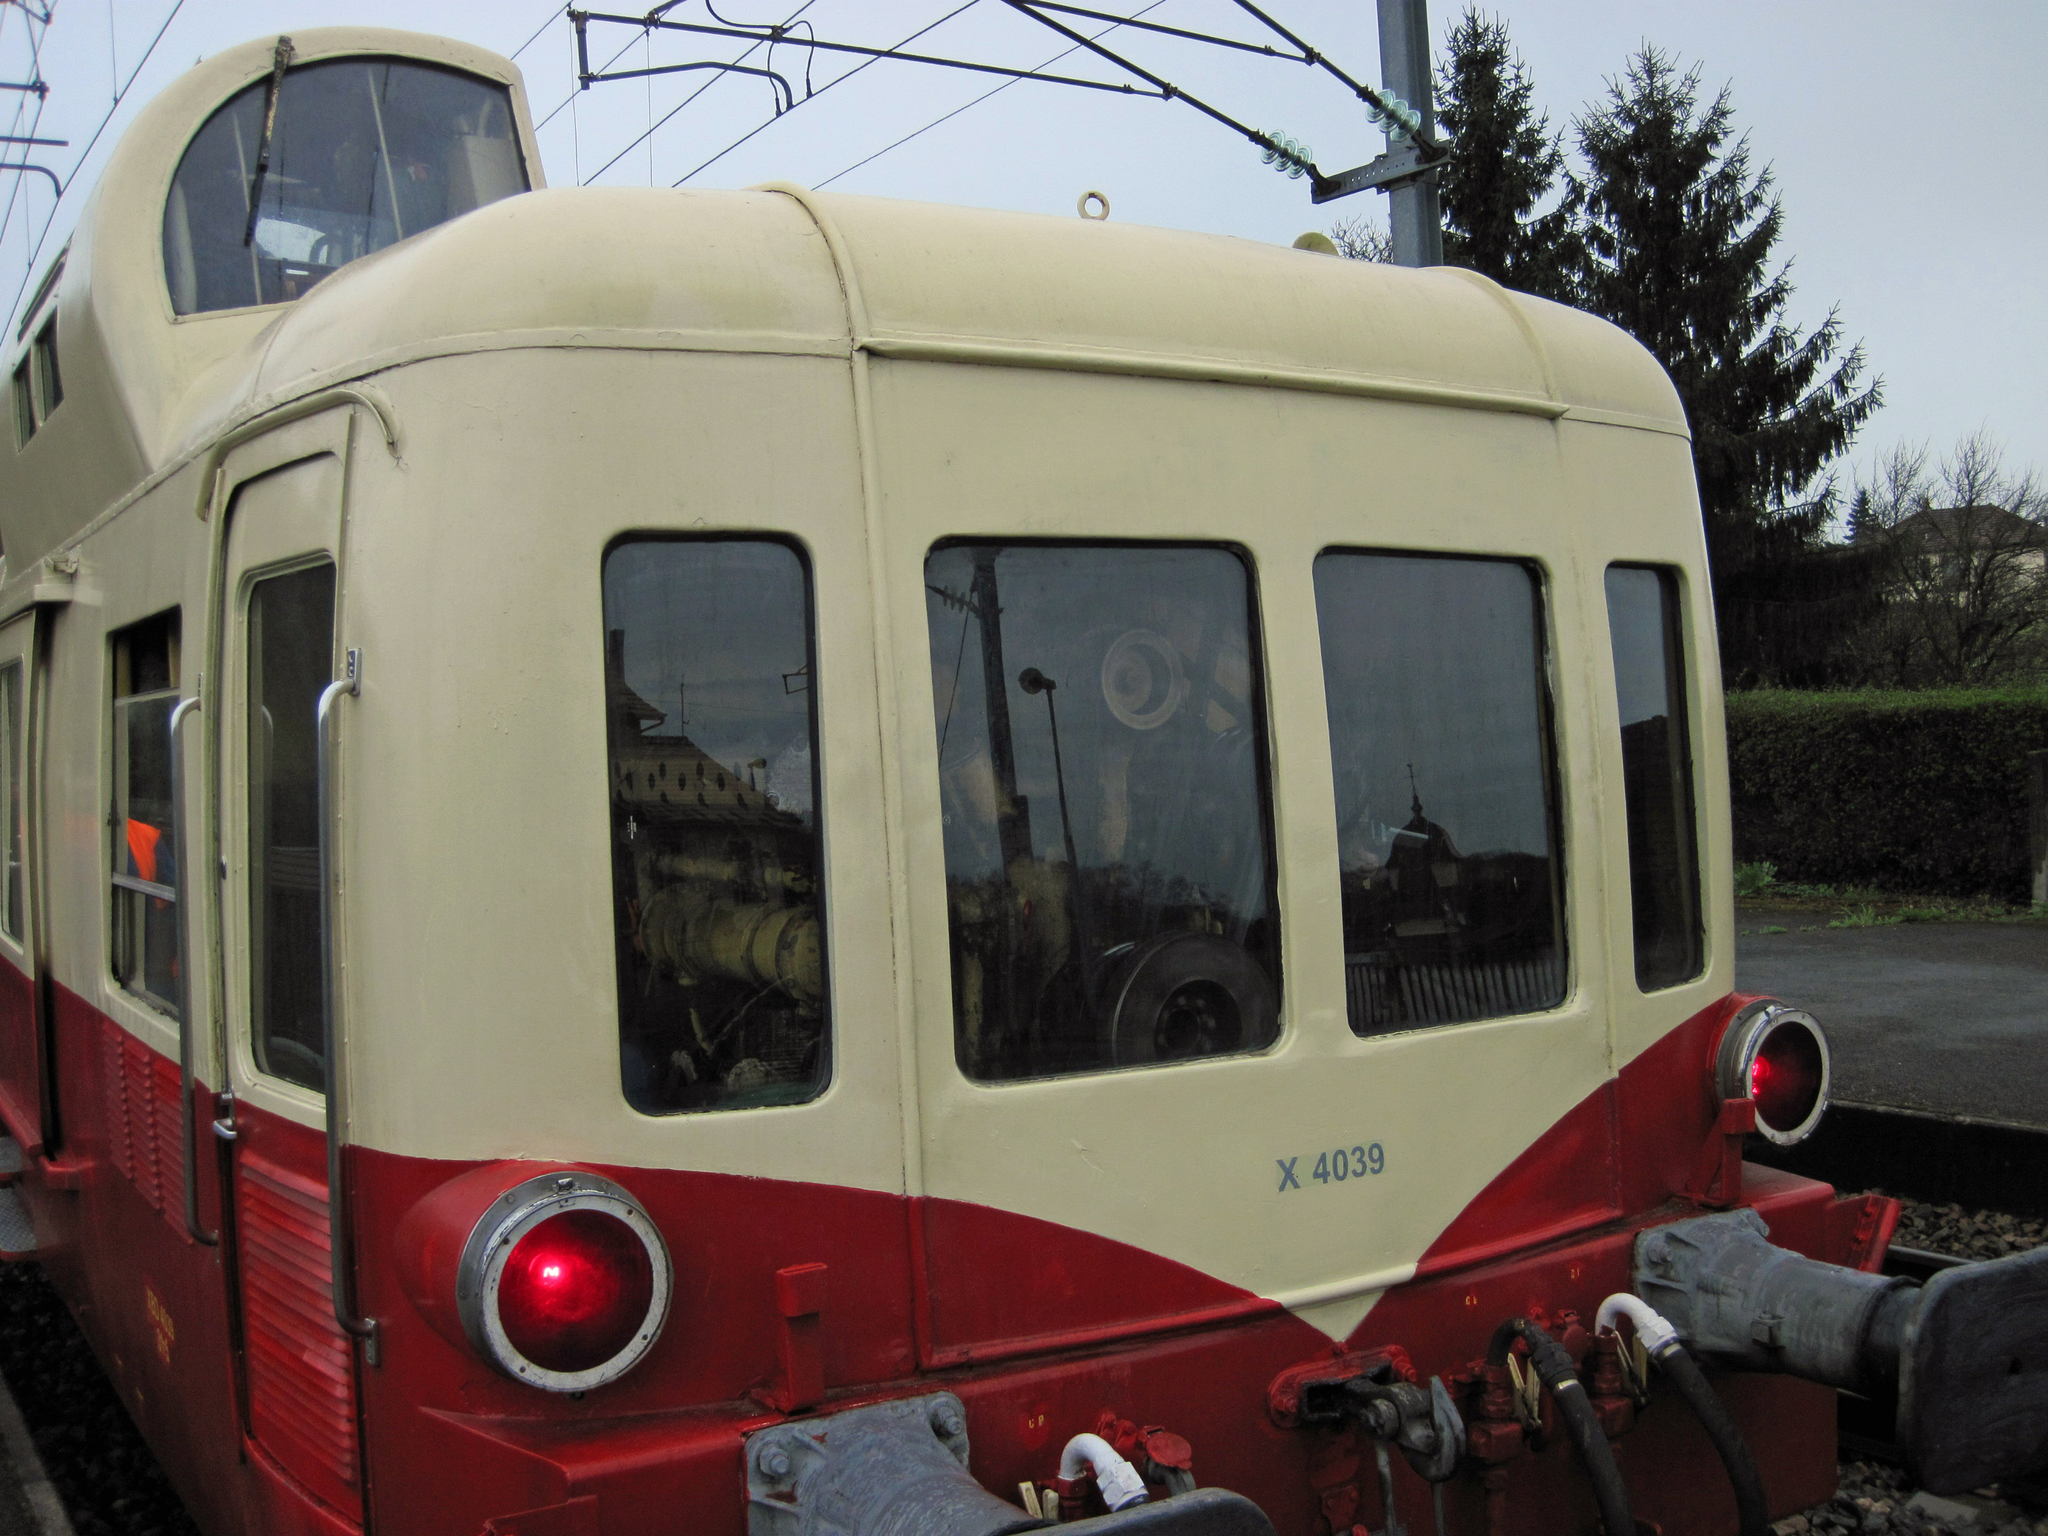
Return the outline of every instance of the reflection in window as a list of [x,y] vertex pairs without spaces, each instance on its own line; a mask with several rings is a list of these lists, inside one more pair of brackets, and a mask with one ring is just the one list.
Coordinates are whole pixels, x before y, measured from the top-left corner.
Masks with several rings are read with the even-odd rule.
[[934,550],[925,567],[953,958],[957,1061],[972,1078],[998,1080],[1107,1069],[1260,1049],[1277,1037],[1278,960],[1260,688],[1253,646],[1250,574],[1237,554],[1215,548],[961,545]]
[[821,1093],[830,1071],[807,566],[794,549],[776,542],[645,540],[616,545],[604,561],[605,675],[623,1089],[633,1107],[649,1114],[796,1104]]
[[248,616],[249,663],[247,733],[252,1043],[260,1070],[317,1092],[326,1089],[321,934],[317,711],[319,697],[332,679],[335,569],[324,563],[261,580],[250,593]]
[[1538,1011],[1563,1001],[1565,978],[1555,800],[1539,586],[1534,571],[1514,561],[1327,552],[1316,560],[1315,575],[1336,789],[1348,1014],[1360,1035]]
[[1685,703],[1684,653],[1676,582],[1667,570],[1616,565],[1607,569],[1606,588],[1619,705],[1630,862],[1635,963],[1638,985],[1644,992],[1671,986],[1697,976],[1703,967],[1692,777]]
[[294,300],[340,266],[485,204],[528,189],[507,94],[502,86],[442,69],[394,60],[356,58],[288,69],[282,80],[253,230],[248,215],[263,143],[269,80],[247,87],[217,111],[195,137],[180,162],[164,214],[165,269],[175,312],[181,314]]
[[0,668],[0,813],[5,816],[4,882],[0,882],[0,930],[16,940],[23,936],[23,799],[20,778],[24,763],[21,723],[23,665],[18,661]]
[[119,982],[167,1012],[175,1012],[179,991],[177,938],[168,721],[179,699],[179,624],[175,611],[127,628],[114,636],[114,772],[112,822],[113,971]]

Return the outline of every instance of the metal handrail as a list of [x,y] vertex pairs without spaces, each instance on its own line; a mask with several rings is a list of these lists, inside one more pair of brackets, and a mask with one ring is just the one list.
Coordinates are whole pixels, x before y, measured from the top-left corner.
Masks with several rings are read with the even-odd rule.
[[216,1246],[220,1235],[207,1233],[199,1221],[193,1060],[192,953],[187,893],[192,885],[180,734],[184,718],[202,708],[199,695],[181,700],[170,714],[167,732],[170,756],[174,882],[170,895],[176,917],[179,972],[178,1020],[184,1224],[190,1238],[201,1245]]
[[334,958],[333,893],[334,889],[333,710],[338,698],[360,694],[361,652],[351,648],[346,654],[346,676],[329,684],[319,698],[317,709],[317,792],[319,823],[320,934],[323,1043],[326,1081],[325,1108],[332,1303],[335,1319],[344,1332],[363,1341],[367,1363],[378,1364],[378,1328],[375,1320],[356,1316],[352,1284],[353,1260],[341,1157],[345,1080],[337,1047],[336,1023],[340,1010]]

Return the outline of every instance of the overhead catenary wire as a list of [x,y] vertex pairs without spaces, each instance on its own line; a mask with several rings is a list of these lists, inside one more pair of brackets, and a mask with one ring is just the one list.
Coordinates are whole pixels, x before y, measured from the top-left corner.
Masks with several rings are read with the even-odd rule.
[[[863,167],[1019,83],[1016,79],[1005,81],[979,96],[920,127],[816,184],[821,189]],[[1047,59],[1039,68],[1043,69],[1078,51],[1078,47],[1071,47]],[[1113,25],[1095,36],[1102,37],[1119,26],[1133,24],[1136,18],[1118,18]],[[1141,17],[1159,8],[1167,0],[1155,0],[1135,15]]]
[[559,5],[551,5],[547,17],[538,29],[523,43],[508,56],[514,62],[558,20],[566,17],[566,7]]
[[[708,80],[647,128],[642,135],[630,142],[603,165],[593,172],[588,179],[593,181],[613,164],[663,126],[717,83],[719,78],[715,75],[712,79]],[[786,27],[794,23],[816,0],[808,0],[780,25]],[[730,63],[736,66],[757,51],[761,44],[756,42]],[[670,7],[665,6],[650,14],[656,15]],[[578,173],[578,184],[584,184],[585,179]],[[970,6],[977,0],[968,0]]]
[[[599,23],[777,43],[790,41],[809,50],[894,58],[910,62],[1162,100],[1180,100],[1259,147],[1271,163],[1285,163],[1296,174],[1310,174],[1318,194],[1333,186],[1298,144],[1250,126],[1071,27],[1050,12],[1109,20],[1112,30],[1135,19],[1053,0],[1002,0],[1009,8],[1057,33],[1145,84],[1074,77],[962,59],[906,52],[900,43],[890,50],[817,38],[790,39],[785,26],[762,24],[748,28],[666,20],[660,9],[644,16],[572,11],[581,50],[590,24]],[[1169,31],[1178,37],[1323,68],[1342,81],[1366,103],[1395,117],[1413,114],[1355,80],[1246,0],[1239,4],[1298,49],[1293,55],[1259,44],[1153,23],[1140,23],[1140,30]],[[638,78],[643,71],[612,69],[610,62],[593,71],[586,62],[579,65],[579,82],[585,87],[599,82]],[[673,183],[679,186],[762,130],[764,123]],[[721,67],[714,62],[704,61],[658,67],[661,73]],[[1416,142],[1433,159],[1446,151],[1424,133]],[[792,94],[786,82],[775,76],[784,94],[779,109]]]
[[[696,175],[743,145],[770,125],[771,120],[760,124],[678,179],[673,185],[679,187]],[[974,6],[979,0],[968,0],[964,4],[906,38],[896,46],[897,50],[938,28]],[[900,57],[893,49],[868,59],[819,88],[807,100],[845,81],[886,57]]]
[[[31,78],[40,79],[40,46],[55,8],[54,3],[38,15],[23,5],[24,28],[31,54]],[[0,239],[4,239],[17,207],[22,206],[21,193],[23,179],[28,172],[26,166],[19,168],[10,186],[4,209],[0,209]],[[33,115],[28,124],[27,138],[34,139],[47,103],[47,95],[38,95]],[[25,95],[17,100],[14,116],[10,124],[10,134],[22,126],[21,119],[28,106]],[[28,250],[27,219],[24,214],[24,261],[32,270],[34,253]],[[43,169],[43,174],[49,175],[61,195],[61,186],[53,172]],[[0,24],[4,24],[5,11],[0,9]]]
[[64,195],[68,192],[102,136],[184,5],[186,0],[174,0],[170,10],[117,93],[107,112],[103,115],[71,169],[61,180],[60,192],[27,260],[21,283],[10,306],[10,320],[14,317],[34,275],[36,261],[54,223]]

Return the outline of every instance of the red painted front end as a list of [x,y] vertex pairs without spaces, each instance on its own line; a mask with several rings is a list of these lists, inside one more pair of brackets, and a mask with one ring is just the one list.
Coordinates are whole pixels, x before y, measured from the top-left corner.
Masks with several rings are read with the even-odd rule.
[[[1402,1351],[1418,1373],[1468,1381],[1496,1323],[1515,1314],[1589,1320],[1602,1297],[1627,1288],[1634,1233],[1699,1211],[1683,1192],[1719,1154],[1708,1061],[1732,1002],[1682,1026],[1562,1120],[1445,1229],[1412,1282],[1386,1294],[1342,1347],[1277,1306],[1181,1266],[1103,1238],[976,1206],[734,1176],[602,1167],[642,1201],[675,1255],[675,1297],[664,1336],[631,1375],[577,1399],[542,1392],[499,1374],[408,1292],[420,1287],[407,1216],[473,1166],[354,1152],[362,1306],[382,1327],[383,1364],[360,1371],[371,1527],[381,1532],[591,1532],[620,1536],[744,1531],[743,1436],[784,1416],[793,1324],[778,1301],[778,1271],[825,1265],[824,1303],[813,1330],[827,1396],[816,1412],[881,1397],[950,1389],[967,1403],[976,1477],[994,1491],[1053,1477],[1061,1444],[1105,1415],[1172,1428],[1192,1442],[1197,1480],[1246,1493],[1290,1536],[1380,1523],[1370,1447],[1329,1431],[1283,1425],[1267,1400],[1276,1376],[1347,1352]],[[1706,1439],[1678,1405],[1659,1398],[1616,1442],[1640,1515],[1672,1536],[1732,1531],[1733,1499]],[[1781,1377],[1723,1377],[1719,1385],[1760,1460],[1776,1512],[1825,1500],[1834,1482],[1833,1393]],[[1782,1244],[1834,1262],[1873,1267],[1890,1229],[1892,1206],[1752,1166],[1743,1193]],[[1502,1535],[1596,1528],[1587,1482],[1560,1433],[1546,1433],[1495,1472]],[[1487,1530],[1486,1489],[1473,1471],[1448,1490],[1453,1530]],[[1406,1519],[1428,1521],[1427,1487],[1395,1463]],[[502,1164],[504,1187],[548,1165]]]
[[[504,1188],[550,1164],[464,1165],[352,1149],[361,1307],[381,1325],[381,1364],[352,1361],[329,1308],[323,1143],[316,1131],[244,1109],[236,1143],[201,1138],[200,1216],[222,1247],[192,1242],[178,1205],[176,1068],[60,987],[55,989],[65,1151],[33,1160],[25,1185],[56,1279],[202,1528],[216,1532],[567,1536],[734,1536],[745,1529],[743,1437],[810,1395],[794,1377],[821,1377],[826,1395],[811,1411],[946,1388],[967,1403],[976,1476],[995,1491],[1052,1478],[1064,1440],[1110,1417],[1171,1428],[1192,1442],[1197,1480],[1254,1498],[1286,1536],[1380,1524],[1370,1446],[1275,1413],[1269,1391],[1283,1373],[1383,1353],[1458,1384],[1469,1420],[1480,1423],[1477,1360],[1500,1319],[1526,1313],[1564,1326],[1628,1284],[1633,1235],[1700,1209],[1695,1192],[1721,1152],[1708,1065],[1735,999],[1684,1024],[1566,1116],[1448,1225],[1409,1283],[1387,1293],[1341,1346],[1272,1303],[1118,1242],[983,1207],[818,1185],[640,1168],[598,1168],[641,1199],[675,1256],[670,1322],[649,1357],[620,1381],[575,1398],[538,1391],[494,1371],[449,1324],[418,1246],[419,1214],[454,1183]],[[1659,1398],[1615,1442],[1640,1515],[1671,1536],[1718,1536],[1734,1528],[1733,1498],[1703,1434],[1675,1403]],[[1470,1462],[1446,1500],[1453,1531],[1510,1535],[1596,1528],[1585,1476],[1554,1431],[1484,1469]],[[1762,1465],[1775,1513],[1822,1501],[1834,1486],[1833,1393],[1785,1378],[1729,1376],[1718,1383]],[[1742,1192],[1781,1244],[1832,1262],[1875,1267],[1897,1214],[1891,1204],[1751,1166]],[[803,1317],[793,1318],[777,1273],[816,1264]],[[1427,1487],[1395,1462],[1404,1520],[1427,1521]]]

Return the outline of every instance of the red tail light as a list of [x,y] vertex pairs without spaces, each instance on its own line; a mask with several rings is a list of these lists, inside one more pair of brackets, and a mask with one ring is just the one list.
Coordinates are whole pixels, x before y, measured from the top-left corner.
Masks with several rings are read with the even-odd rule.
[[633,1342],[653,1298],[653,1269],[645,1246],[627,1224],[605,1211],[578,1209],[547,1218],[520,1239],[509,1255],[499,1286],[499,1316],[508,1340],[526,1359],[551,1371],[572,1373],[590,1370],[613,1358]]
[[1745,1007],[1730,1024],[1722,1040],[1717,1061],[1717,1090],[1722,1098],[1750,1097],[1756,1103],[1758,1132],[1779,1145],[1790,1145],[1805,1139],[1817,1125],[1828,1104],[1830,1057],[1825,1035],[1809,1014],[1767,999]]
[[637,1202],[620,1187],[593,1175],[561,1173],[528,1180],[502,1195],[473,1227],[460,1266],[456,1297],[466,1332],[479,1351],[510,1375],[554,1391],[579,1391],[608,1382],[632,1367],[650,1348],[665,1321],[672,1278],[665,1244]]

